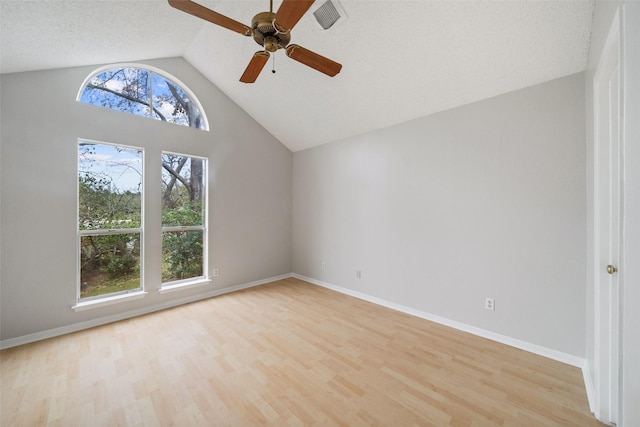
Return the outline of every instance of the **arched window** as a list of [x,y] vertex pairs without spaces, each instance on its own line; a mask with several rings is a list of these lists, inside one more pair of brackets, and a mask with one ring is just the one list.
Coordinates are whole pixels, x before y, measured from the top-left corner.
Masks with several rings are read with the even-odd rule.
[[114,66],[102,67],[90,75],[83,84],[77,98],[78,101],[136,115],[147,117],[180,125],[205,130],[209,129],[207,120],[201,105],[192,92],[176,79],[157,69],[146,66],[141,66],[128,64],[124,66]]

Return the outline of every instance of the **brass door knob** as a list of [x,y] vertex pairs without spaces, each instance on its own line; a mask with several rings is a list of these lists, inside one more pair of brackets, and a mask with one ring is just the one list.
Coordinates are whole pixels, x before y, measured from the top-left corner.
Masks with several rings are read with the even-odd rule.
[[607,267],[607,271],[609,275],[616,273],[618,271],[616,267],[612,265],[608,265]]

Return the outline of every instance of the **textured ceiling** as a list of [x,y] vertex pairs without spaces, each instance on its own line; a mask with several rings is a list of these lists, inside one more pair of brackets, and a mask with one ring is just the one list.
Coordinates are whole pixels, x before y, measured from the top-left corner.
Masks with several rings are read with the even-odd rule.
[[[343,64],[342,72],[332,79],[288,58],[280,50],[275,56],[276,74],[271,73],[272,61],[268,63],[255,84],[247,85],[238,81],[253,53],[261,48],[253,40],[178,11],[162,0],[126,1],[0,0],[0,69],[2,73],[178,56],[182,56],[289,148],[294,151],[352,136],[585,70],[587,63],[593,1],[478,1],[338,0],[346,16],[328,30],[321,30],[310,12],[325,0],[318,0],[292,31],[292,41]],[[245,24],[250,24],[253,14],[268,9],[268,1],[202,0],[202,4]]]

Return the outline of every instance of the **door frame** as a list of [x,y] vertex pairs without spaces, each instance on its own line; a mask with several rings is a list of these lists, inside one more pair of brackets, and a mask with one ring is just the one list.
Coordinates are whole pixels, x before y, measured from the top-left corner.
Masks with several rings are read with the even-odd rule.
[[[593,269],[594,275],[594,414],[603,423],[614,424],[618,422],[620,413],[621,365],[621,295],[620,291],[623,277],[622,254],[623,159],[622,130],[623,81],[621,73],[622,58],[621,23],[620,9],[615,14],[593,78],[594,109],[594,247]],[[611,115],[611,106],[603,112],[601,90],[603,84],[609,85],[609,76],[617,72],[617,96],[615,108],[616,120],[613,139],[609,131],[609,138],[605,142],[612,140],[607,146],[611,155],[610,163],[617,162],[617,172],[610,186],[614,199],[615,208],[610,219],[614,225],[607,236],[602,232],[600,211],[603,198],[609,200],[610,194],[603,197],[600,192],[600,183],[603,172],[609,173],[609,165],[600,164],[601,149],[603,142],[601,125],[604,115]],[[603,254],[600,247],[605,238],[612,242],[611,254]],[[607,264],[615,265],[619,272],[609,276],[602,274]]]

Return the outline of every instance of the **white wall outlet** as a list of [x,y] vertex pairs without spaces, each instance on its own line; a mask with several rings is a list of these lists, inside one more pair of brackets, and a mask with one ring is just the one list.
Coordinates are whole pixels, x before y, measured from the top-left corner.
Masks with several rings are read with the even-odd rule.
[[357,279],[361,279],[362,277],[362,275],[361,270],[356,270],[356,277]]
[[212,276],[215,277],[219,277],[219,268],[216,268],[212,269]]
[[495,300],[492,298],[487,297],[485,300],[485,307],[487,310],[491,310],[494,311],[495,309]]
[[321,264],[321,269],[324,270],[326,270],[326,264],[323,260]]

